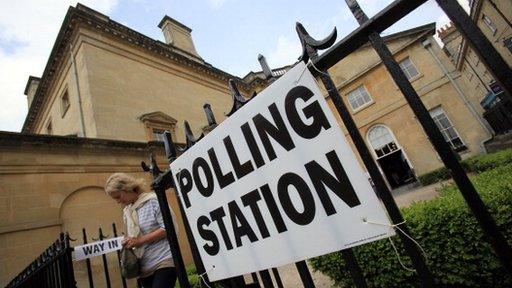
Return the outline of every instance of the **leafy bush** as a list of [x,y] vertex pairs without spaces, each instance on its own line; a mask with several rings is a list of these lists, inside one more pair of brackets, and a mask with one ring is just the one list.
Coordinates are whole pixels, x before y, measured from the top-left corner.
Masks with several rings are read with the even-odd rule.
[[424,186],[428,185],[444,180],[450,179],[451,175],[449,171],[446,167],[442,167],[442,168],[437,169],[425,174],[418,177],[419,182]]
[[[402,214],[407,221],[407,225],[413,237],[420,243],[427,253],[427,264],[439,287],[512,287],[512,277],[505,272],[485,238],[477,222],[454,185],[448,185],[442,189],[439,197],[430,201],[416,203],[407,208],[402,209]],[[421,287],[418,278],[413,272],[402,269],[388,239],[353,248],[369,287]],[[512,163],[471,177],[473,182],[505,237],[511,244],[512,238]],[[330,277],[339,285],[346,287],[353,286],[347,267],[338,252],[309,260],[313,267]],[[393,238],[403,261],[409,267],[413,267],[397,236]]]
[[512,163],[512,149],[505,149],[507,150],[502,150],[495,153],[476,156],[467,159],[463,161],[463,165],[467,171],[474,172],[481,172],[489,170],[494,168]]
[[[512,149],[506,149],[495,153],[479,155],[471,157],[461,162],[462,165],[467,172],[474,172],[478,173],[486,171],[494,168],[512,163]],[[449,171],[446,167],[442,167],[425,174],[418,177],[418,179],[423,186],[428,185],[444,180],[450,179],[451,175]]]

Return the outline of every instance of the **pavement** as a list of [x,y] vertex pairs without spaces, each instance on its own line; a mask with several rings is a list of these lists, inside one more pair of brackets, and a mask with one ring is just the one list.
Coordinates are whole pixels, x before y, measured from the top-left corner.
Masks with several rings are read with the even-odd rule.
[[407,185],[391,191],[396,202],[399,207],[405,207],[410,205],[415,202],[431,200],[439,195],[438,190],[442,187],[452,183],[452,180],[448,180],[425,186],[414,186],[414,184],[411,186]]

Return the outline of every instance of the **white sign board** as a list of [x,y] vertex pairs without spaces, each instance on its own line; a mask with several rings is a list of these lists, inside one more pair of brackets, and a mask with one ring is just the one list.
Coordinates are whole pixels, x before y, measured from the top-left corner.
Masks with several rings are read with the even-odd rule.
[[74,247],[75,261],[78,261],[97,256],[118,250],[122,249],[122,241],[124,237],[123,236],[115,238],[108,239]]
[[390,223],[368,180],[356,159],[313,77],[304,64],[300,63],[268,87],[171,164],[174,179],[194,237],[209,277],[212,281],[279,266],[381,239],[391,233],[389,227],[366,223],[364,219],[385,224]]

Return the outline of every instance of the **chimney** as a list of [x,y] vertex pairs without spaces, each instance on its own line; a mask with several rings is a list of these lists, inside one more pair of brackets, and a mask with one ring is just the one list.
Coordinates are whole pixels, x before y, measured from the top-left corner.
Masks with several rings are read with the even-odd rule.
[[28,107],[29,109],[31,105],[35,95],[41,79],[37,77],[33,76],[29,76],[29,78],[26,85],[24,93],[27,97],[28,103]]
[[172,18],[166,15],[165,15],[158,25],[159,28],[161,28],[165,38],[165,42],[169,45],[173,46],[186,52],[191,55],[201,59],[196,50],[192,39],[191,34],[192,30],[186,26]]

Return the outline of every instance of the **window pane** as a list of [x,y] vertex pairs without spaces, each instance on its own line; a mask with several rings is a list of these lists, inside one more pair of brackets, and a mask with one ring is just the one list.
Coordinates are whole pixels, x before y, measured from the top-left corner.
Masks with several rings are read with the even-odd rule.
[[464,143],[462,141],[455,128],[445,113],[442,107],[437,107],[429,111],[429,112],[434,121],[441,131],[443,136],[445,140],[451,144],[452,148],[456,150],[457,148],[464,147]]
[[409,80],[414,77],[418,75],[419,73],[416,69],[408,57],[399,63],[399,64],[402,70]]
[[452,147],[455,149],[460,147],[464,147],[464,145],[461,139],[460,138],[456,138],[451,140]]
[[459,138],[458,137],[458,136],[454,128],[452,127],[448,128],[450,129],[445,130],[447,135],[448,135],[449,139]]
[[367,103],[371,102],[371,98],[370,96],[364,87],[365,86],[361,86],[347,94],[347,97],[351,106],[352,106],[353,110],[355,110],[360,107]]
[[449,120],[445,117],[438,119],[439,125],[443,128],[441,129],[446,129],[452,126]]

